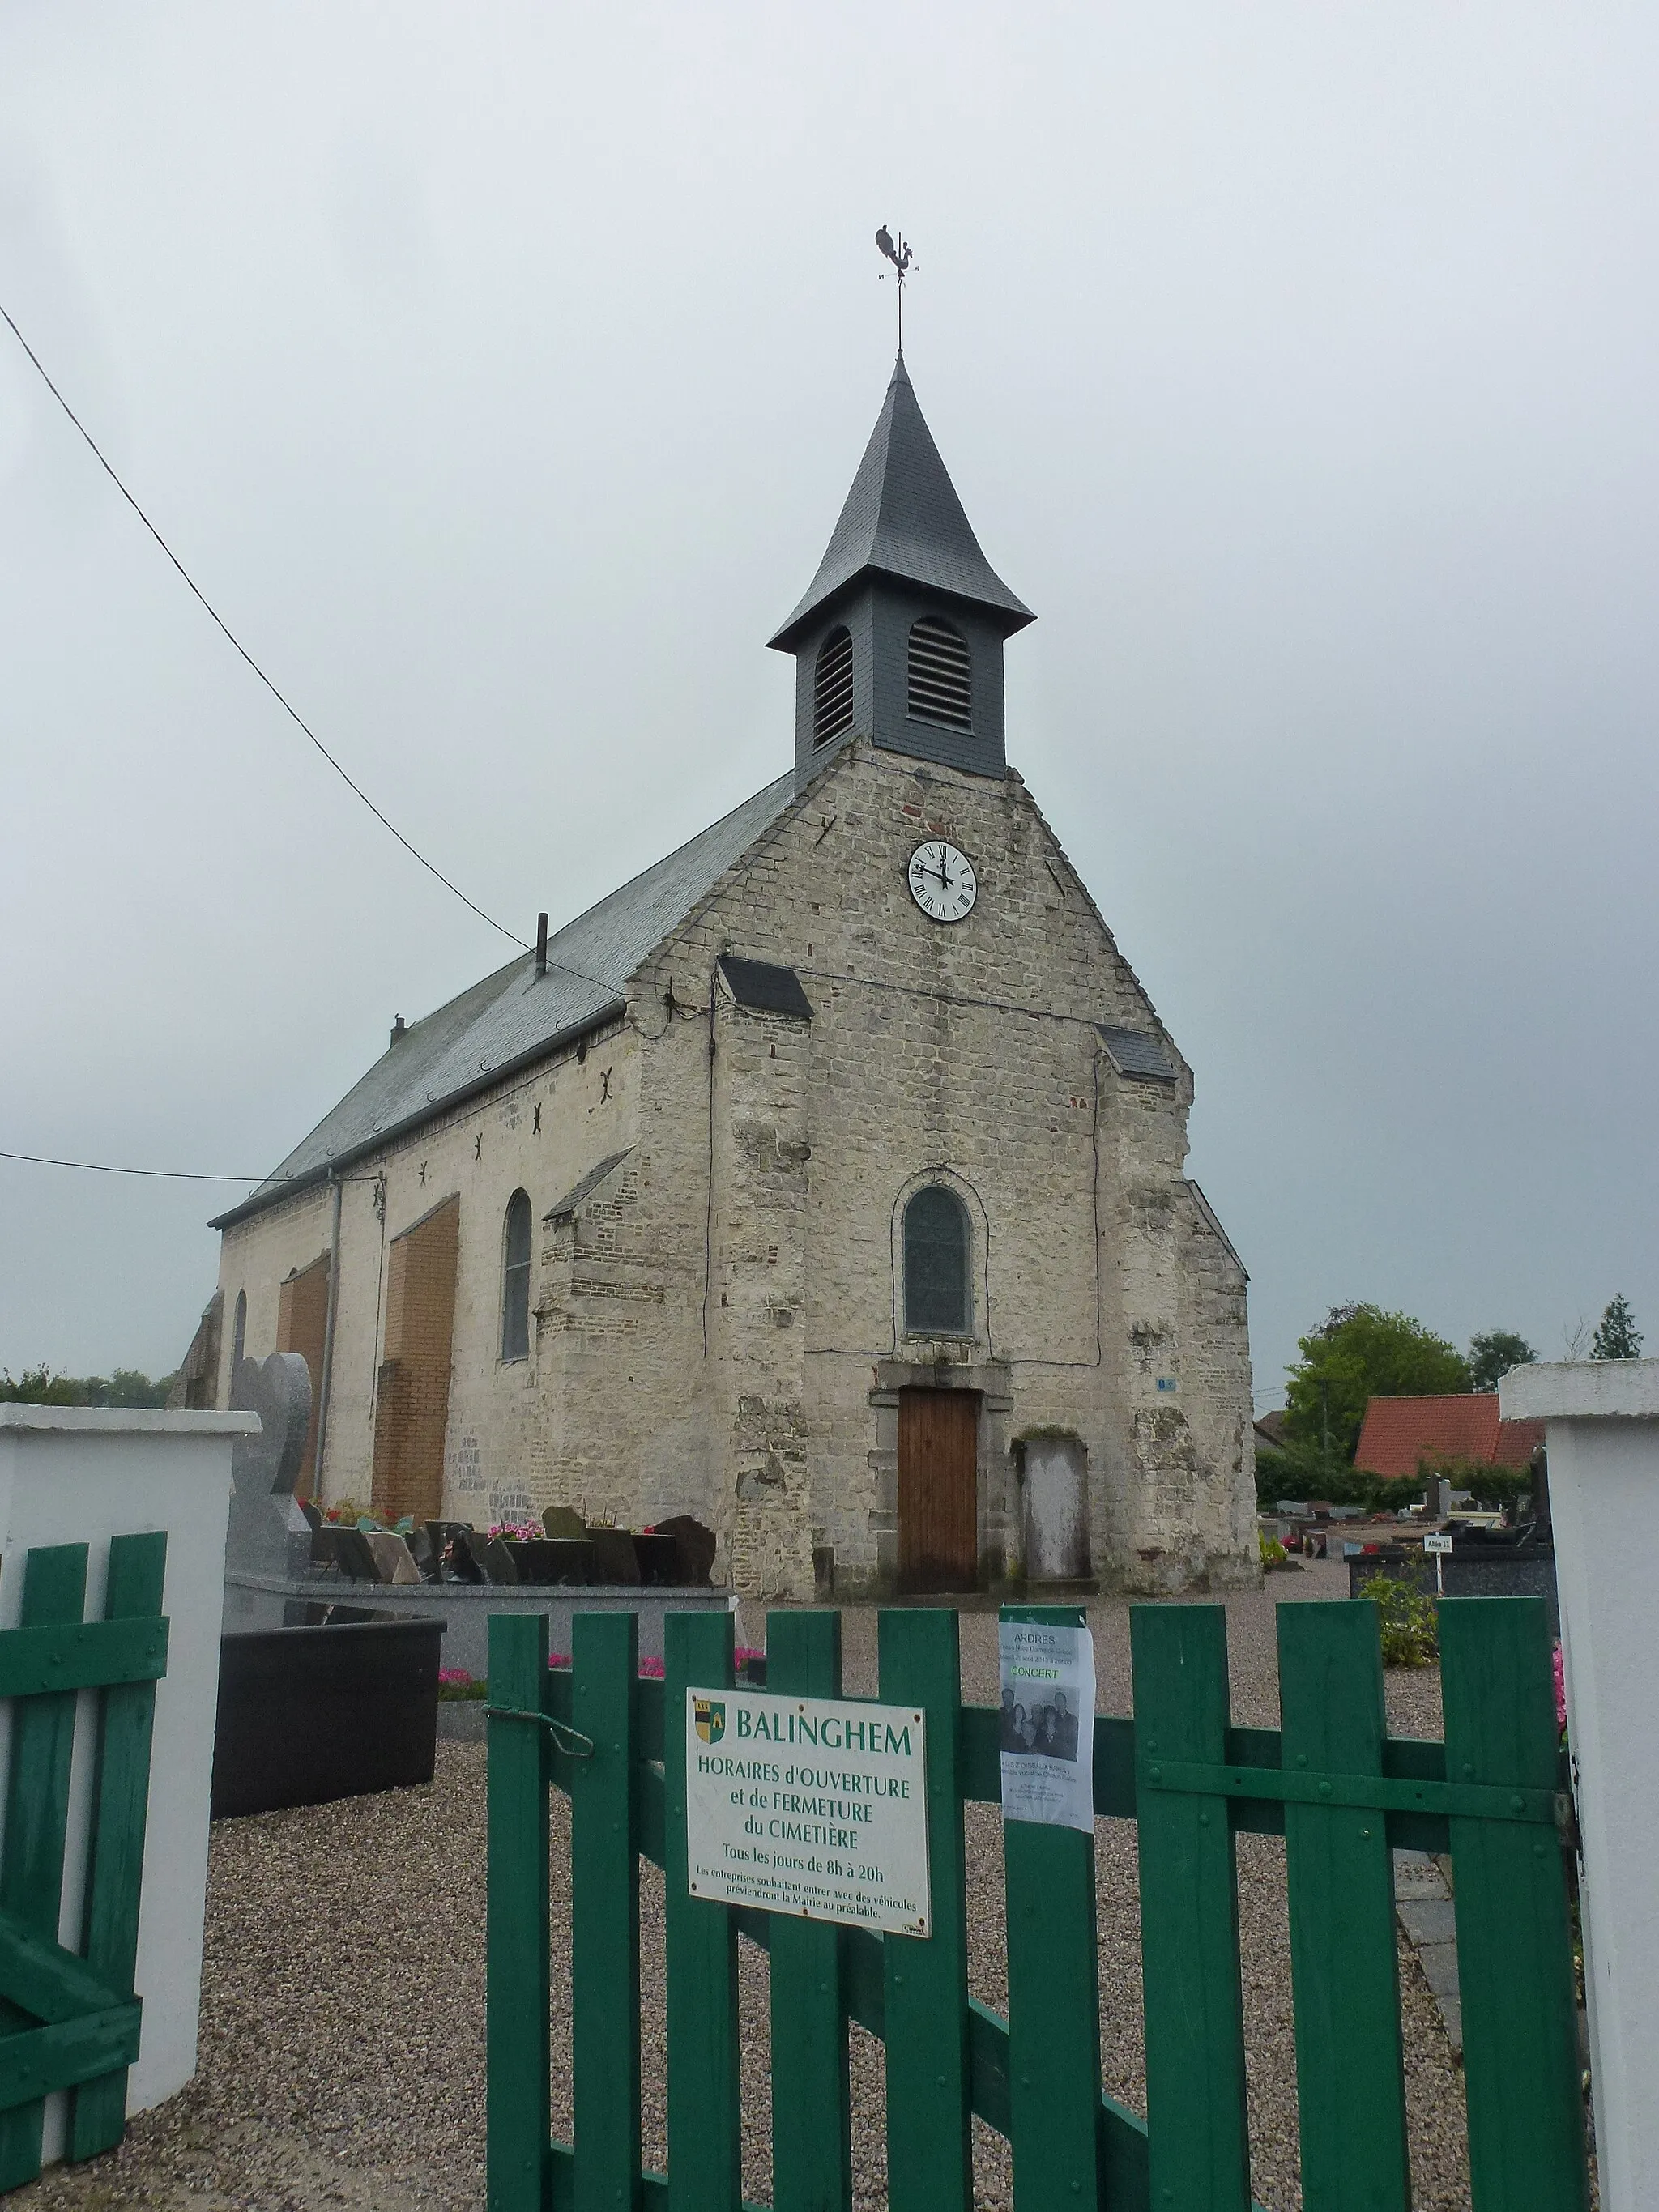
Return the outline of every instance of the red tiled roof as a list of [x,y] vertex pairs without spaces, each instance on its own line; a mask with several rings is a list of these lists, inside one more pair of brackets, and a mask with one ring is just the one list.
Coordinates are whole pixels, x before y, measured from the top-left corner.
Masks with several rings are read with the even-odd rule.
[[1453,1456],[1489,1465],[1524,1468],[1543,1436],[1542,1421],[1501,1422],[1496,1393],[1472,1393],[1404,1397],[1373,1397],[1368,1403],[1355,1455],[1356,1468],[1390,1479],[1416,1474],[1421,1460]]
[[1519,1469],[1528,1466],[1534,1450],[1544,1443],[1546,1424],[1541,1419],[1500,1421],[1496,1463],[1504,1467]]

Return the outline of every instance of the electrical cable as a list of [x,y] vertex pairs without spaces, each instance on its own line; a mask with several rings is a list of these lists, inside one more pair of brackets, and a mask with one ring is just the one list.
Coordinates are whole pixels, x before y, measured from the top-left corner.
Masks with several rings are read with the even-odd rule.
[[256,1185],[266,1179],[264,1176],[240,1176],[214,1174],[198,1171],[161,1170],[90,1163],[46,1156],[28,1155],[9,1151],[0,1151],[0,1159],[94,1172],[161,1179],[177,1179],[242,1183]]
[[528,943],[480,908],[399,831],[320,739],[219,614],[114,469],[57,386],[2,302],[0,313],[47,387],[110,479],[223,635],[320,755],[403,848],[476,915],[521,949],[531,950]]

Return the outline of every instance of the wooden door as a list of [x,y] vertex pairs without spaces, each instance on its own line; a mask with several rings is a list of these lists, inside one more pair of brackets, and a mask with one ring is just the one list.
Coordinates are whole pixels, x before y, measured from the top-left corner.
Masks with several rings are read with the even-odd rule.
[[979,1396],[969,1391],[919,1389],[900,1392],[898,1440],[898,1562],[901,1589],[914,1592],[960,1592],[976,1588],[978,1564],[976,1458]]

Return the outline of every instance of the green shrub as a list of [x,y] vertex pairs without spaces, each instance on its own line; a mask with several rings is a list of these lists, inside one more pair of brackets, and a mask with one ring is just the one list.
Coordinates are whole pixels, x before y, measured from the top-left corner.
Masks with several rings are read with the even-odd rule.
[[1265,1531],[1258,1530],[1260,1560],[1265,1570],[1288,1566],[1288,1555],[1284,1546],[1276,1540],[1268,1536]]
[[1382,1657],[1385,1666],[1422,1667],[1434,1663],[1438,1658],[1437,1614],[1434,1599],[1407,1583],[1380,1573],[1369,1577],[1359,1585],[1358,1596],[1376,1602],[1379,1613]]

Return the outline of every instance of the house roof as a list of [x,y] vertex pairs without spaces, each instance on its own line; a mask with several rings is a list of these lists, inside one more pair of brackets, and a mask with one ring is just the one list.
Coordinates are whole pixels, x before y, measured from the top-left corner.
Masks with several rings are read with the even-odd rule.
[[1498,1395],[1489,1392],[1402,1397],[1372,1397],[1368,1403],[1354,1456],[1356,1468],[1389,1479],[1416,1474],[1422,1461],[1455,1457],[1490,1465],[1524,1468],[1545,1433],[1542,1421],[1501,1421]]
[[1036,617],[1001,580],[987,562],[922,415],[901,355],[896,365],[880,414],[819,568],[805,595],[769,645],[789,652],[816,615],[857,580],[872,572],[936,589],[991,611],[1010,635]]
[[548,943],[549,973],[538,978],[534,953],[524,953],[404,1031],[349,1091],[248,1198],[210,1224],[222,1230],[301,1190],[547,1054],[558,1046],[614,1019],[625,1010],[628,980],[790,803],[797,790],[793,769],[564,927]]

